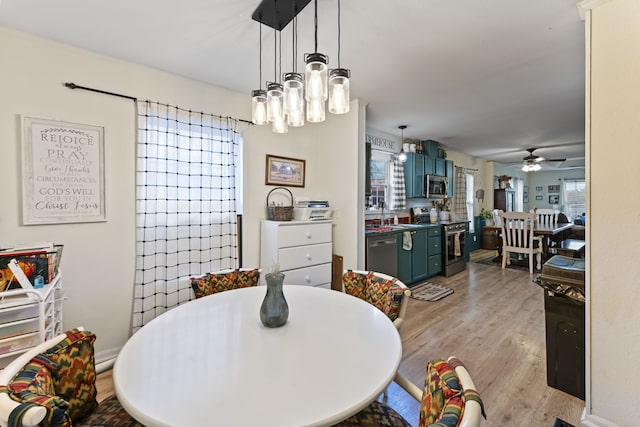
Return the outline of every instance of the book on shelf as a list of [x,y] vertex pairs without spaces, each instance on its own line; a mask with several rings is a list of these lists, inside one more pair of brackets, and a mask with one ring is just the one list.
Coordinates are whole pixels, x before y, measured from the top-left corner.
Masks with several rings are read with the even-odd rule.
[[9,265],[12,260],[16,260],[17,265],[27,278],[31,285],[37,285],[38,286],[50,283],[58,273],[62,253],[63,245],[45,242],[40,243],[23,244],[0,250],[0,280],[4,283],[0,283],[0,288],[4,285],[3,291],[22,287],[16,279],[16,276]]

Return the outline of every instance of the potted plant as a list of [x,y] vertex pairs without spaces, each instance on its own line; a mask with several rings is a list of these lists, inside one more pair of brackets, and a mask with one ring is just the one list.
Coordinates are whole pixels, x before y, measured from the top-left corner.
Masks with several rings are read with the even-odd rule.
[[479,215],[485,220],[485,225],[488,226],[493,226],[493,216],[491,212],[490,211],[486,211],[483,207]]

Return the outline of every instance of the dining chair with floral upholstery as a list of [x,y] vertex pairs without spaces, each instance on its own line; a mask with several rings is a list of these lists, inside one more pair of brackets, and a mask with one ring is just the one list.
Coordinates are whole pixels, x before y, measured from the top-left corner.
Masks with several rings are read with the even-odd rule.
[[[446,360],[440,359],[427,362],[425,385],[421,388],[410,381],[400,374],[396,374],[394,381],[412,397],[420,403],[419,426],[442,426],[479,427],[483,416],[486,420],[483,402],[467,369],[461,361],[454,356]],[[383,402],[376,400],[363,410],[349,418],[339,423],[334,427],[411,427],[411,424],[392,408]]]
[[394,324],[399,331],[405,319],[408,299],[411,295],[411,291],[403,282],[396,278],[379,272],[355,270],[345,270],[343,273],[342,284],[342,292],[355,296],[370,303],[385,313]]
[[0,427],[20,427],[45,426],[56,427],[85,426],[120,427],[145,427],[134,419],[123,409],[115,395],[109,397],[100,402],[97,401],[96,376],[93,342],[97,339],[94,334],[81,328],[75,328],[42,343],[23,353],[6,366],[0,373]]
[[209,273],[191,278],[191,285],[196,299],[217,293],[230,290],[258,285],[260,277],[260,269],[256,268],[240,268],[236,269],[228,269]]

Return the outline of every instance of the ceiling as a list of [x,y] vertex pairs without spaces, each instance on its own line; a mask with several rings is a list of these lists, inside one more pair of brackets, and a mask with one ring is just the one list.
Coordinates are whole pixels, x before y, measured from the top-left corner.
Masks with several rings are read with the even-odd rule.
[[[526,148],[539,147],[535,154],[549,158],[567,158],[567,162],[547,162],[544,167],[554,169],[584,165],[584,102],[585,82],[584,23],[580,19],[575,0],[345,0],[341,2],[341,67],[352,69],[351,95],[367,103],[367,128],[399,137],[398,125],[407,124],[404,137],[437,140],[448,149],[503,163],[521,162]],[[259,86],[259,24],[250,17],[260,2],[256,0],[112,0],[108,1],[66,0],[0,0],[0,25],[117,58],[163,70],[247,94]],[[318,51],[329,55],[329,68],[337,67],[337,0],[318,0]],[[298,16],[298,71],[303,70],[303,53],[313,52],[313,1]],[[274,81],[274,29],[264,26],[262,31],[263,49],[263,81]],[[293,71],[291,24],[282,31],[282,72]]]

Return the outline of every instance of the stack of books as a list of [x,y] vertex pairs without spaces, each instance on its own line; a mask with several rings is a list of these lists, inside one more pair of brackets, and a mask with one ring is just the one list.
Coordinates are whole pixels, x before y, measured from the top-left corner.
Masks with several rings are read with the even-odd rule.
[[41,287],[53,281],[58,273],[62,253],[63,245],[46,242],[35,243],[18,245],[10,248],[0,249],[0,292],[7,290],[21,288],[29,289]]

